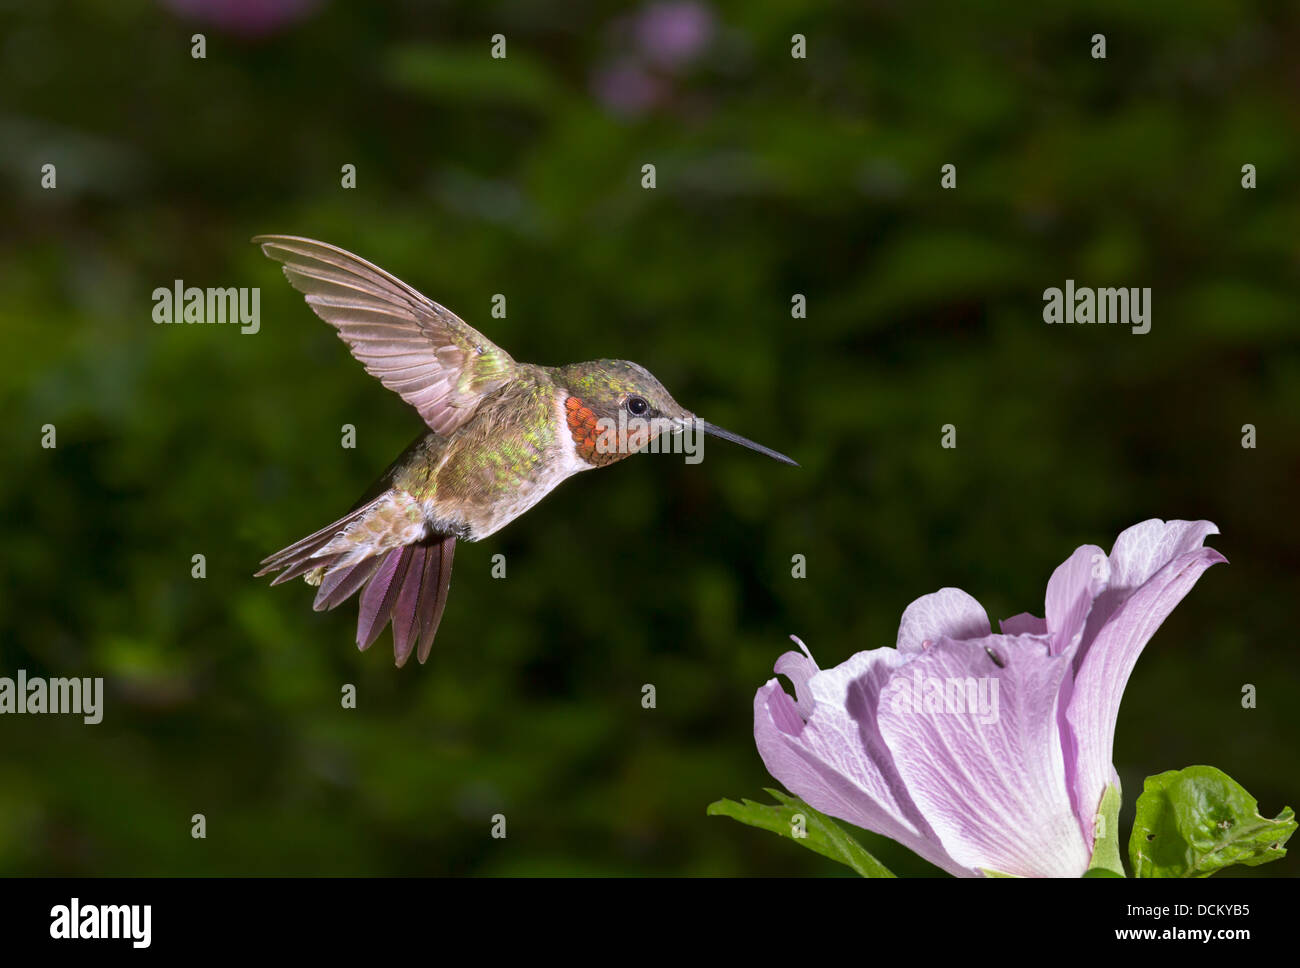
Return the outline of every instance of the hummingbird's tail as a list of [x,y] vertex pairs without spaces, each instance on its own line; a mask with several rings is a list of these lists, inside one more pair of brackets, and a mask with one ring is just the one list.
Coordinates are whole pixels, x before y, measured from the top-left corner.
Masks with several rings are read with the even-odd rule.
[[361,650],[366,650],[392,620],[396,666],[402,667],[418,644],[417,658],[422,665],[428,657],[445,606],[449,587],[455,543],[453,535],[434,534],[357,560],[356,551],[330,553],[331,542],[366,514],[370,507],[362,507],[336,522],[265,559],[257,576],[279,571],[272,585],[300,576],[320,587],[312,606],[316,611],[333,609],[361,590],[357,642]]
[[361,594],[358,621],[358,647],[364,650],[376,639],[390,619],[393,627],[395,660],[398,667],[403,666],[418,641],[418,661],[423,664],[428,656],[446,604],[456,538],[451,535],[433,535],[414,543],[391,550],[380,557]]

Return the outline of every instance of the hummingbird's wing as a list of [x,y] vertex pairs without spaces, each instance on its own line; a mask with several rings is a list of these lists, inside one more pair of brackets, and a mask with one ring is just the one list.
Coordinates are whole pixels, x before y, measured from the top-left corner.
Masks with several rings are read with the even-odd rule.
[[512,357],[451,312],[378,267],[334,245],[299,237],[260,234],[253,239],[268,257],[283,263],[283,270],[290,283],[304,294],[314,312],[335,328],[365,369],[414,407],[432,430],[445,436],[469,419],[480,400],[514,378],[518,367]]

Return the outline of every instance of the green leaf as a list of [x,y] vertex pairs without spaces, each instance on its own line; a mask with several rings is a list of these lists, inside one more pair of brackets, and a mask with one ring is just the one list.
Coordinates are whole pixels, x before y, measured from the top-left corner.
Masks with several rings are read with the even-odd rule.
[[1293,811],[1288,806],[1273,820],[1259,815],[1257,802],[1247,791],[1223,772],[1209,766],[1192,766],[1180,771],[1170,771],[1147,778],[1136,806],[1136,817],[1128,849],[1136,877],[1205,877],[1231,864],[1259,865],[1285,856],[1284,844],[1297,827]]
[[809,849],[848,866],[863,877],[890,878],[895,876],[831,818],[814,809],[799,799],[769,788],[765,791],[779,802],[779,806],[763,804],[746,799],[740,802],[724,799],[711,803],[707,809],[708,816],[728,816],[743,823],[779,834]]
[[1086,876],[1108,876],[1125,877],[1121,857],[1118,817],[1121,803],[1121,796],[1118,787],[1114,785],[1108,785],[1103,795],[1098,813],[1094,823],[1094,851]]

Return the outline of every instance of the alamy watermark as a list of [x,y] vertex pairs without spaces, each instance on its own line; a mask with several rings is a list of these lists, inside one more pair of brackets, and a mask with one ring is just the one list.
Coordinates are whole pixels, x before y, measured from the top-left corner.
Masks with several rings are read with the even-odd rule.
[[996,722],[999,717],[999,678],[990,676],[976,677],[945,677],[923,676],[919,670],[914,670],[910,678],[905,675],[895,676],[884,689],[896,713],[938,713],[975,716],[982,726]]
[[665,417],[644,418],[629,415],[620,409],[617,418],[601,417],[596,421],[595,448],[597,453],[606,454],[638,452],[684,454],[686,464],[699,464],[703,459],[704,436],[703,422],[697,419],[677,420]]
[[0,714],[68,714],[81,715],[85,724],[99,724],[103,715],[103,678],[28,678],[25,669],[19,669],[16,678],[0,677]]
[[1067,279],[1064,290],[1054,287],[1043,290],[1044,301],[1043,318],[1046,323],[1116,324],[1133,326],[1131,332],[1139,335],[1148,333],[1151,326],[1151,288],[1105,288],[1076,287],[1073,279]]
[[82,904],[79,898],[72,897],[69,904],[52,906],[50,913],[51,920],[50,937],[56,940],[130,940],[133,947],[138,949],[151,947],[152,905],[104,905]]
[[260,328],[260,287],[210,287],[205,290],[198,287],[185,287],[182,280],[176,278],[172,288],[158,287],[151,293],[154,304],[152,318],[156,324],[239,324],[242,334],[256,334]]

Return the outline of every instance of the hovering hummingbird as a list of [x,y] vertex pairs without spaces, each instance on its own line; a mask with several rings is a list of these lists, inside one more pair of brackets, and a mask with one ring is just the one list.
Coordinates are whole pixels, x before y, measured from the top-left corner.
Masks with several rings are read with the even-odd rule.
[[282,263],[285,275],[317,315],[333,326],[368,372],[414,407],[429,428],[413,441],[347,515],[263,560],[258,576],[279,572],[272,585],[300,576],[318,589],[313,608],[332,609],[360,591],[357,646],[368,649],[391,620],[396,666],[403,666],[417,645],[420,664],[426,661],[447,600],[455,541],[485,539],[528,510],[565,479],[582,471],[611,464],[649,446],[661,434],[701,430],[796,466],[790,458],[699,419],[677,404],[655,377],[634,362],[603,360],[552,368],[518,362],[454,314],[371,263],[333,245],[293,236],[261,235],[253,239],[268,257]]

